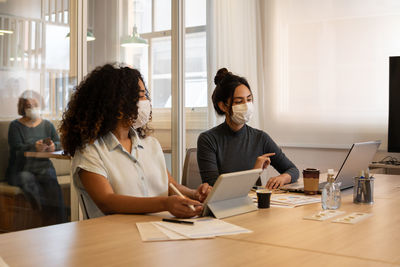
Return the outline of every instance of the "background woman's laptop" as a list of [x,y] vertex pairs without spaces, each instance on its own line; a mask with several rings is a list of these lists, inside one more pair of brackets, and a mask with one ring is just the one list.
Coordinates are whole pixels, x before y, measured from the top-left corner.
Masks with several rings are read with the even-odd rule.
[[[341,187],[340,185],[341,190],[353,187],[354,183],[353,178],[359,174],[361,170],[367,169],[369,165],[372,161],[375,154],[378,148],[382,141],[369,141],[371,142],[354,143],[348,153],[343,163],[336,176],[335,181],[342,182]],[[304,192],[304,188],[303,179],[299,178],[297,182],[292,184],[288,184],[280,188],[283,190],[286,190],[294,192]],[[327,178],[327,174],[325,173],[320,175],[320,180],[319,189],[320,193],[326,182]]]

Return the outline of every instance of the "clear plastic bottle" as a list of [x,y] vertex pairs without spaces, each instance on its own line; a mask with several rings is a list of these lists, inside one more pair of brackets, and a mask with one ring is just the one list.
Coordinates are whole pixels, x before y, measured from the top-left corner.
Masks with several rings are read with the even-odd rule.
[[340,207],[341,203],[341,199],[340,184],[342,183],[335,183],[334,173],[334,169],[328,169],[328,174],[327,183],[324,187],[322,191],[321,201],[322,207],[325,211],[326,209],[331,210],[337,209]]

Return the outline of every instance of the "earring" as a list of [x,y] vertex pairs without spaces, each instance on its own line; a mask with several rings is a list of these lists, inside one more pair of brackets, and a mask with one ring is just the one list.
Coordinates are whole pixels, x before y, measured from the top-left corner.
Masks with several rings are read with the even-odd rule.
[[123,113],[121,112],[119,112],[119,114],[116,118],[119,120],[121,120],[123,117]]

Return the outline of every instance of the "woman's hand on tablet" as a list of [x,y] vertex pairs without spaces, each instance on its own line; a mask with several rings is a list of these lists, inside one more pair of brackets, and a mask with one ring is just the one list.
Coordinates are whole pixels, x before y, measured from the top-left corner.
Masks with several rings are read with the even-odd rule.
[[211,186],[207,183],[202,183],[197,189],[194,194],[194,199],[198,200],[198,201],[202,202],[206,199],[208,195],[211,191],[212,190],[212,186]]

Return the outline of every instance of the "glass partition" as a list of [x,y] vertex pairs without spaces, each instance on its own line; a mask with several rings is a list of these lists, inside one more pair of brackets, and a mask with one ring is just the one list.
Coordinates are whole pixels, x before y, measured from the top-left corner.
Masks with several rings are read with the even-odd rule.
[[[152,123],[154,135],[159,141],[166,155],[167,166],[171,172],[171,125],[174,120],[171,116],[171,78],[177,73],[172,73],[171,42],[171,0],[117,0],[113,1],[87,0],[15,0],[11,1],[0,1],[0,215],[0,232],[5,232],[32,228],[71,220],[71,194],[69,159],[54,159],[47,155],[42,161],[37,158],[37,152],[51,152],[49,147],[54,145],[54,149],[61,149],[58,138],[46,134],[29,139],[24,150],[18,150],[11,144],[21,130],[29,132],[38,126],[37,122],[48,121],[51,129],[57,130],[58,125],[73,90],[81,78],[96,67],[108,63],[121,62],[138,69],[144,77],[153,104]],[[205,0],[185,0],[186,34],[185,104],[187,137],[187,147],[195,146],[198,134],[206,129],[207,107],[205,20]],[[10,156],[13,163],[15,158],[19,157],[18,173],[25,171],[32,171],[35,178],[39,175],[29,168],[48,170],[54,178],[51,190],[37,182],[41,179],[21,177],[9,181],[7,172]],[[39,119],[28,118],[28,114],[35,113],[39,107]],[[88,35],[82,40],[78,36],[85,26]],[[9,135],[10,125],[18,125],[17,129]],[[37,141],[47,145],[38,150]],[[18,101],[22,101],[20,111],[17,107]],[[79,15],[78,8],[83,10],[83,15]],[[50,199],[59,204],[52,206]],[[74,207],[77,199],[72,198]],[[40,167],[44,160],[46,167]],[[47,192],[53,192],[52,196],[48,196]]]
[[[207,119],[207,114],[208,110],[207,105],[208,96],[207,87],[207,72],[206,39],[206,0],[185,0],[185,23],[186,27],[185,44],[185,109],[186,115],[185,119],[186,131],[186,149],[197,148],[197,139],[200,133],[206,130],[208,126]],[[197,168],[197,158],[192,155],[191,160],[187,158],[188,164],[186,164],[188,169],[183,171],[183,175],[190,173],[190,177],[186,177],[187,184],[192,187],[197,187],[196,182],[200,178],[195,178],[193,173],[195,173],[193,168]]]
[[69,32],[70,34],[69,9],[70,2],[66,0],[15,0],[0,2],[0,215],[0,232],[8,232],[70,221],[70,191],[69,160],[52,159],[50,155],[39,159],[36,152],[49,152],[61,149],[57,131],[58,124],[76,82],[76,75],[71,72],[71,67],[77,60],[71,62]]

